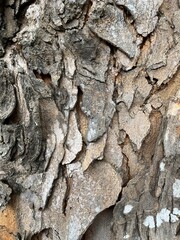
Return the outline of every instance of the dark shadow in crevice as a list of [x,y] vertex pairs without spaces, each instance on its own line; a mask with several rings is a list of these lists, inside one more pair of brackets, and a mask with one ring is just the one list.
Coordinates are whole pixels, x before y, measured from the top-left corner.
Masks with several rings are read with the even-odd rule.
[[4,120],[3,124],[6,125],[11,125],[16,124],[16,125],[20,123],[20,113],[18,104],[16,102],[16,106],[10,116]]
[[[0,17],[3,17],[4,10],[6,3],[6,1],[2,0],[0,0]],[[0,26],[1,26],[1,25],[0,24]]]
[[22,4],[21,5],[19,8],[19,10],[17,14],[16,13],[16,18],[20,24],[24,18],[25,15],[27,10],[28,9],[30,5],[34,4],[36,1],[37,0],[30,0],[26,2],[25,2]]
[[47,239],[54,239],[54,235],[56,234],[56,237],[59,237],[55,239],[57,239],[61,240],[56,231],[51,228],[46,228],[39,232],[34,234],[31,238],[31,240],[41,240],[45,238],[43,237],[47,237]]
[[37,79],[40,79],[44,81],[47,85],[51,85],[52,81],[51,76],[48,72],[48,74],[39,73],[37,70],[33,70],[33,72]]
[[148,75],[145,77],[148,83],[148,84],[153,85],[155,85],[158,81],[158,79],[156,78],[152,78]]
[[180,236],[180,224],[179,224],[176,229],[176,233],[175,236]]
[[123,11],[124,18],[126,22],[130,22],[133,23],[134,21],[134,17],[131,12],[128,8],[129,7],[127,7],[123,5],[116,5],[117,7],[118,8]]
[[108,207],[110,208],[105,209],[96,216],[91,224],[83,235],[81,239],[82,240],[97,240],[101,239],[106,240],[113,239],[112,225],[113,221],[113,212],[114,206]]
[[92,0],[88,0],[86,4],[85,3],[84,8],[86,12],[85,14],[83,28],[85,26],[89,18],[90,9],[91,9],[93,2],[92,4]]

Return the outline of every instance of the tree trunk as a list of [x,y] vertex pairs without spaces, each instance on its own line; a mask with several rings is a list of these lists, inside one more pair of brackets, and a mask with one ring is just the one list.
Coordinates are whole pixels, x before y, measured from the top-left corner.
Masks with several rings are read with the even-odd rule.
[[15,0],[0,0],[0,240],[114,240],[175,240],[180,239],[180,205],[180,73],[178,69],[180,64],[180,4],[178,0],[138,0]]

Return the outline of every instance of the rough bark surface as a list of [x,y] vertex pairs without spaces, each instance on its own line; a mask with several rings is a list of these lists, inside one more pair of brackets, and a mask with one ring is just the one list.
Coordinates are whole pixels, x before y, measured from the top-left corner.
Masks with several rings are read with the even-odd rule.
[[176,0],[53,0],[0,0],[0,240],[126,240],[176,240],[180,239],[180,116],[180,2]]

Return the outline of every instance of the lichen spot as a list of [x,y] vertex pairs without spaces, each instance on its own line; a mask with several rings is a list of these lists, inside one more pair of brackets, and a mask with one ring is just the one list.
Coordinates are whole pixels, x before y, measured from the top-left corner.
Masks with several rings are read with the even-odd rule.
[[177,198],[180,198],[180,179],[175,179],[175,181],[173,185],[173,196]]
[[127,234],[127,235],[124,236],[123,239],[127,239],[131,236]]
[[161,172],[165,170],[165,164],[166,163],[162,162],[160,164],[160,170]]
[[155,228],[155,224],[154,217],[152,216],[147,216],[143,223],[146,227],[148,227],[152,229],[153,228]]
[[133,207],[132,205],[126,205],[124,208],[123,214],[125,214],[125,215],[132,211]]

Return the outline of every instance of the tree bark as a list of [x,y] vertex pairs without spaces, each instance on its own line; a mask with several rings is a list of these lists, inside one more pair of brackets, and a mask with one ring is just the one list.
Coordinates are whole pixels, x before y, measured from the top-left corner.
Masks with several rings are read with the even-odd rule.
[[180,239],[180,205],[180,74],[179,70],[180,60],[180,4],[178,0],[100,0],[0,0],[0,240],[81,240],[153,240]]

